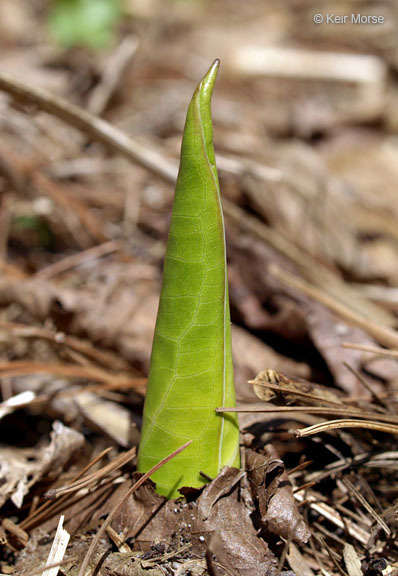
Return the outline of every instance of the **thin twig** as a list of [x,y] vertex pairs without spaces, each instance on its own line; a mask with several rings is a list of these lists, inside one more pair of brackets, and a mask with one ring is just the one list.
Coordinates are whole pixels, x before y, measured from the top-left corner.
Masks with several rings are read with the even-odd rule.
[[334,420],[317,424],[301,429],[294,430],[295,435],[299,438],[335,429],[348,428],[363,428],[395,435],[398,435],[398,425],[391,424],[387,424],[380,422],[373,422],[366,420],[360,420],[342,419],[340,420]]
[[391,416],[382,414],[375,412],[367,412],[352,407],[342,408],[311,406],[277,406],[270,408],[264,408],[255,406],[257,407],[240,407],[228,408],[226,407],[216,408],[217,413],[233,412],[240,413],[302,413],[326,415],[330,414],[334,415],[366,418],[383,422],[395,424],[397,420],[396,416]]
[[338,561],[334,552],[322,536],[319,536],[315,534],[316,539],[317,538],[321,545],[323,549],[326,549],[330,558],[341,576],[349,576],[341,567]]
[[376,355],[385,356],[395,359],[398,359],[398,350],[394,350],[390,349],[389,350],[374,346],[365,345],[361,344],[347,342],[343,342],[341,345],[342,347],[357,350],[371,353]]

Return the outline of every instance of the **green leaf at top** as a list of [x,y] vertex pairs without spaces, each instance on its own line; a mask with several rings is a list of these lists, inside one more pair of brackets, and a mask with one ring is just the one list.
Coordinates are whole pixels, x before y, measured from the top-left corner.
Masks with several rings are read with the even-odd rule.
[[159,493],[176,498],[181,486],[201,487],[206,481],[201,472],[210,477],[215,477],[224,465],[239,466],[239,432],[236,414],[215,414],[216,407],[235,405],[232,356],[224,225],[214,151],[211,115],[211,98],[219,66],[217,59],[196,88],[188,110],[181,150],[181,157],[164,266],[161,294],[153,344],[143,420],[142,435],[138,458],[138,470],[145,472],[188,439],[193,443],[180,455],[153,475]]

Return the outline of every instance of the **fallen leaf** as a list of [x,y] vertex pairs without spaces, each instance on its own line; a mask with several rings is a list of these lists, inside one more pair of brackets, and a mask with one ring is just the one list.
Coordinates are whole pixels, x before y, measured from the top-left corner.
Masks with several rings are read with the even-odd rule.
[[282,461],[274,457],[268,457],[257,453],[251,450],[247,450],[247,464],[253,499],[258,505],[261,527],[268,532],[297,543],[307,542],[310,533],[297,509],[291,485]]

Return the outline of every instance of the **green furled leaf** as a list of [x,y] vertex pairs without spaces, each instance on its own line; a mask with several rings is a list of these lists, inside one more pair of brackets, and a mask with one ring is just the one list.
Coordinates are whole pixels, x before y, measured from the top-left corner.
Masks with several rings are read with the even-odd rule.
[[179,497],[178,489],[183,486],[199,487],[207,482],[200,472],[214,478],[223,466],[239,466],[239,431],[236,415],[232,413],[223,415],[214,413],[218,406],[235,406],[229,306],[224,227],[213,144],[213,134],[211,118],[211,98],[219,66],[217,59],[196,89],[189,107],[183,137],[180,166],[177,182],[164,267],[162,288],[153,344],[138,461],[138,471],[145,472],[166,455],[188,440],[193,442],[184,452],[153,475],[159,493],[172,497]]

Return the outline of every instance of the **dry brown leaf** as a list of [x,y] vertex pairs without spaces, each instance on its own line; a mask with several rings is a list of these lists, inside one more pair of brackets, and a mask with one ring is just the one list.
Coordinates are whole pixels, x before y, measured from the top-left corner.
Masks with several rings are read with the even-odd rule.
[[65,426],[60,421],[54,421],[49,445],[45,447],[36,446],[32,449],[9,448],[4,446],[0,448],[1,457],[0,462],[0,507],[10,498],[17,508],[21,508],[25,497],[33,485],[40,479],[53,480],[59,476],[70,459],[84,446],[85,440],[82,434]]
[[136,492],[114,521],[114,527],[118,532],[128,525],[129,529],[127,537],[134,536],[137,545],[146,551],[155,540],[169,545],[173,542],[184,543],[192,542],[192,553],[204,557],[206,553],[207,543],[212,534],[217,533],[223,557],[228,557],[228,567],[232,565],[240,576],[250,576],[257,574],[272,572],[277,566],[277,561],[263,540],[258,538],[250,517],[250,512],[239,499],[239,483],[240,471],[235,469],[224,469],[221,474],[206,487],[196,501],[188,502],[168,501],[154,492],[150,484],[145,485]]
[[267,531],[281,537],[301,544],[309,539],[310,533],[299,513],[295,501],[291,485],[282,461],[274,457],[266,457],[248,449],[247,454],[247,464],[249,472],[249,480],[252,490],[253,501],[257,502],[260,515],[260,526]]

